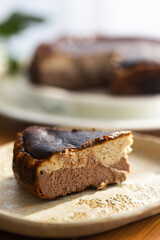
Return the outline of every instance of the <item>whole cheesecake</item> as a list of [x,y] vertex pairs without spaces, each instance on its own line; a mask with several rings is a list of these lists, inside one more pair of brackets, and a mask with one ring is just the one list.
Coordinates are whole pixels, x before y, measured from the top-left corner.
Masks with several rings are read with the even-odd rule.
[[90,131],[73,130],[71,131],[55,129],[50,127],[41,127],[33,126],[27,128],[22,132],[17,134],[14,147],[13,171],[18,182],[26,189],[41,198],[48,199],[54,199],[61,196],[75,192],[79,192],[89,187],[97,189],[102,189],[112,183],[120,183],[126,179],[126,175],[129,170],[128,155],[131,151],[131,145],[133,141],[133,137],[130,131],[109,132],[103,131],[98,131],[94,130]]
[[30,78],[33,83],[58,87],[77,90],[99,88],[105,87],[110,93],[117,94],[145,94],[160,93],[160,42],[159,40],[140,38],[111,38],[102,36],[102,37],[85,38],[67,37],[61,38],[54,42],[46,44],[41,44],[37,49],[33,58],[29,71]]

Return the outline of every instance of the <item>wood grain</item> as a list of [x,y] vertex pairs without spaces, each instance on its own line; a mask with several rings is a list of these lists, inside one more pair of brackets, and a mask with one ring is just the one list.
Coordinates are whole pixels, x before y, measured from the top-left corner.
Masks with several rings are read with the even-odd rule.
[[[131,224],[130,224],[115,230],[110,231],[105,233],[92,236],[88,237],[78,238],[76,238],[76,240],[80,239],[85,240],[104,240],[108,239],[115,240],[160,240],[160,214],[157,215]],[[0,145],[1,145],[10,141],[14,140],[16,133],[24,128],[29,125],[31,125],[31,123],[25,123],[7,118],[3,117],[0,117]],[[18,240],[22,239],[26,240],[33,239],[38,239],[36,238],[32,238],[18,235],[2,231],[0,231],[0,239],[3,240]],[[143,130],[143,133],[151,134],[153,135],[160,136],[160,129],[157,130],[152,131],[148,131],[150,130],[144,132]]]

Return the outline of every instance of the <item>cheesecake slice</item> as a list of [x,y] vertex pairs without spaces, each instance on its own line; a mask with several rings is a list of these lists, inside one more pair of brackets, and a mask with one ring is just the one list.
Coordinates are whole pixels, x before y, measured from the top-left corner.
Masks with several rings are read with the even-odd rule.
[[90,131],[72,130],[72,131],[56,129],[49,127],[44,127],[32,126],[27,128],[22,132],[17,134],[14,147],[13,170],[16,178],[21,185],[29,191],[41,198],[48,199],[52,199],[75,192],[79,192],[89,187],[97,189],[102,189],[109,184],[116,183],[120,183],[126,179],[126,175],[129,170],[128,155],[131,151],[131,145],[133,141],[133,137],[130,131],[109,132],[103,131],[98,131],[94,130]]

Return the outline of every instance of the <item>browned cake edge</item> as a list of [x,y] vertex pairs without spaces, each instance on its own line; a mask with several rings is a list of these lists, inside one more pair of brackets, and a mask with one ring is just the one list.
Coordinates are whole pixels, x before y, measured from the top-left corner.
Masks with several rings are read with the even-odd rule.
[[112,81],[110,86],[112,94],[126,94],[124,95],[130,94],[128,95],[135,94],[148,94],[159,93],[160,91],[160,63],[144,62],[142,63],[134,64],[130,66],[124,67],[120,67],[116,69],[115,70],[114,81]]

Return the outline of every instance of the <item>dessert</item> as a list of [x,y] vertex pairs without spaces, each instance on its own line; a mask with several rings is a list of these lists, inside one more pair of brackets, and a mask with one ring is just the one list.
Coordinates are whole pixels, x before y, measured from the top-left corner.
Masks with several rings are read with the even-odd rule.
[[79,192],[89,187],[101,189],[112,183],[119,183],[125,180],[127,172],[129,172],[129,164],[127,160],[128,156],[127,156],[131,151],[131,145],[133,141],[133,137],[130,131],[109,132],[103,131],[98,131],[94,130],[90,131],[73,130],[71,131],[55,129],[50,127],[43,127],[34,126],[26,128],[23,132],[17,134],[14,147],[13,170],[16,178],[21,185],[29,191],[41,198],[52,199],[75,192]]
[[106,44],[106,38],[69,38],[65,37],[67,38],[62,38],[53,43],[40,45],[36,51],[32,62],[30,68],[29,73],[31,81],[38,84],[47,85],[69,89],[73,89],[77,90],[87,88],[101,86],[106,86],[108,80],[107,75],[111,75],[112,68],[111,64],[114,63],[110,60],[115,57],[113,53],[107,51],[108,47]]
[[31,81],[38,84],[48,85],[70,89],[80,90],[81,89],[103,87],[105,86],[111,93],[118,94],[147,94],[160,92],[160,41],[158,40],[139,38],[114,38],[104,37],[82,38],[69,38],[65,37],[58,40],[53,43],[40,45],[37,49],[29,70]]

